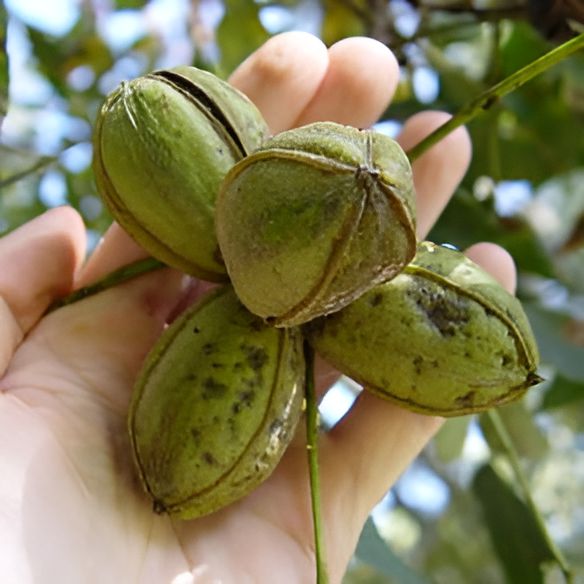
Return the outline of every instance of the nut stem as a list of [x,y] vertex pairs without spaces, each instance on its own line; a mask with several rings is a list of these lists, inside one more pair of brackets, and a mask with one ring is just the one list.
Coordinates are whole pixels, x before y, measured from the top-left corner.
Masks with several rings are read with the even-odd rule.
[[316,584],[328,584],[329,580],[326,563],[326,555],[324,537],[322,527],[321,498],[319,470],[318,465],[318,409],[317,405],[314,378],[314,352],[311,346],[305,340],[304,345],[304,352],[306,365],[305,376],[307,437],[307,451],[308,457],[312,511],[315,547],[316,573]]

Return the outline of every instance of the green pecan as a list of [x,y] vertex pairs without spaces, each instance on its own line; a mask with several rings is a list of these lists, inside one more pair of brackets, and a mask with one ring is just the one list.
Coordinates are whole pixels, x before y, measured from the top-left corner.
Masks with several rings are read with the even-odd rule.
[[266,141],[262,147],[236,165],[225,178],[217,202],[217,236],[230,278],[239,297],[249,310],[277,326],[296,325],[345,306],[371,287],[396,275],[412,258],[415,252],[415,226],[414,195],[411,169],[406,156],[397,143],[384,135],[327,122],[320,122],[279,134]]
[[108,96],[97,118],[94,135],[94,172],[98,190],[114,217],[128,233],[156,258],[183,271],[211,281],[221,281],[227,278],[216,240],[214,224],[214,207],[219,185],[232,165],[260,145],[267,133],[267,126],[258,110],[243,94],[211,74],[192,67],[181,66],[170,70],[158,71],[122,84]]
[[129,415],[129,430],[135,460],[141,481],[153,501],[155,511],[183,518],[193,518],[211,513],[243,497],[271,474],[293,436],[301,411],[304,383],[304,360],[299,329],[276,329],[265,324],[241,305],[229,286],[209,294],[184,314],[165,331],[147,358],[135,388]]
[[541,380],[536,373],[539,357],[534,337],[520,302],[505,290],[489,275],[460,252],[426,242],[420,244],[416,257],[398,277],[374,288],[343,310],[306,325],[305,332],[316,350],[340,370],[374,393],[416,411],[444,416],[454,416],[476,412],[517,399],[530,387]]

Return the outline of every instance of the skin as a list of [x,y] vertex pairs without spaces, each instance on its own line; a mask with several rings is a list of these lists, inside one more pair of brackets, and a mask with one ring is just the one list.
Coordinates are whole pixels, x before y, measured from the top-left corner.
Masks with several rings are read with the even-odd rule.
[[[170,270],[154,272],[42,317],[50,302],[146,254],[114,224],[90,258],[84,262],[86,241],[82,221],[74,210],[64,207],[49,211],[0,240],[0,538],[0,573],[6,583],[59,582],[112,583],[268,583],[293,584],[314,582],[314,557],[305,448],[301,430],[272,477],[246,499],[203,519],[185,522],[154,515],[131,470],[125,419],[132,385],[143,359],[168,320],[205,288]],[[365,38],[348,38],[327,49],[315,38],[302,33],[286,33],[270,40],[235,71],[231,80],[262,108],[273,132],[317,120],[330,120],[362,127],[373,124],[390,103],[400,73],[394,57],[383,45]],[[362,395],[348,413],[320,443],[323,508],[331,583],[339,583],[369,512],[440,426],[441,419],[411,413],[369,395]],[[441,212],[465,172],[470,158],[470,143],[465,130],[459,129],[414,163],[420,235],[424,236]],[[515,283],[514,264],[505,251],[491,244],[477,244],[467,253],[513,291]],[[445,120],[445,113],[423,112],[408,121],[399,140],[407,149]],[[321,393],[336,379],[336,371],[318,362],[318,386]]]

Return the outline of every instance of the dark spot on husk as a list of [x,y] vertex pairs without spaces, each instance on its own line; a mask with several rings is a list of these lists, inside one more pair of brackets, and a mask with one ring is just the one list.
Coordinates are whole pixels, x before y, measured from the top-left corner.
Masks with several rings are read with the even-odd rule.
[[494,311],[489,308],[484,306],[483,309],[487,317],[491,318],[493,317],[497,317],[497,315]]
[[258,382],[257,378],[244,378],[240,380],[242,384],[252,389],[253,389],[257,388]]
[[463,407],[469,407],[473,406],[474,400],[476,393],[474,390],[468,392],[462,396],[459,397],[455,399],[457,405]]
[[214,343],[205,343],[207,344],[203,345],[201,349],[203,354],[209,356],[207,355],[211,355],[214,352],[216,347]]
[[211,367],[215,369],[220,369],[224,367],[224,365],[220,363],[216,363],[216,362],[211,364]]
[[268,355],[266,351],[263,347],[259,346],[246,345],[242,345],[241,349],[245,352],[248,365],[256,372],[261,370],[268,360]]
[[251,408],[255,399],[255,391],[250,389],[250,390],[243,391],[238,394],[239,400],[232,405],[232,410],[233,414],[237,414],[241,412],[243,408]]
[[202,458],[205,463],[211,466],[213,466],[217,464],[217,460],[215,458],[211,453],[207,451],[202,454]]
[[383,299],[383,294],[379,292],[377,293],[376,293],[370,298],[369,303],[371,307],[375,307],[381,304],[381,303]]
[[190,431],[192,439],[193,439],[197,444],[201,436],[201,433],[199,429],[195,427],[192,427]]
[[464,325],[468,322],[470,317],[467,300],[454,294],[450,294],[439,291],[429,289],[424,287],[419,287],[415,297],[415,301],[417,306],[432,326],[444,337],[452,336]]
[[246,390],[248,391],[240,392],[239,396],[241,403],[247,407],[251,407],[255,398],[255,391],[251,390]]
[[203,391],[202,395],[204,399],[211,399],[220,398],[224,396],[228,390],[228,386],[225,384],[218,381],[212,377],[208,377],[202,382]]
[[415,373],[418,375],[420,375],[422,369],[422,365],[424,360],[421,356],[416,356],[418,357],[415,357],[412,363],[414,367]]
[[199,327],[195,326],[193,329],[193,333],[197,334],[201,332],[200,331]]
[[233,365],[233,370],[236,371],[240,371],[243,367],[243,363],[241,362],[235,362]]

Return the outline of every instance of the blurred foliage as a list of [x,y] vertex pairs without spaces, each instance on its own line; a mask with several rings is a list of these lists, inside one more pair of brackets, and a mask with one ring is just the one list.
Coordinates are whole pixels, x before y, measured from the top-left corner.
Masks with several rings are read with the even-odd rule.
[[493,545],[497,552],[509,581],[514,582],[529,582],[535,584],[544,584],[545,574],[541,566],[554,560],[545,541],[543,541],[532,516],[522,500],[515,494],[509,484],[500,477],[491,465],[484,465],[476,473],[473,480],[473,489],[484,511],[484,517],[489,529]]
[[3,1],[4,0],[0,0],[0,129],[7,110],[8,102],[8,62],[6,50],[6,42],[7,16]]
[[228,73],[232,71],[253,51],[257,49],[269,38],[269,34],[259,20],[259,6],[252,2],[242,2],[238,0],[225,0],[226,15],[218,26],[216,34],[216,41],[221,49],[221,72]]
[[[0,233],[6,233],[51,206],[70,203],[82,213],[93,245],[111,221],[95,191],[91,168],[91,127],[101,101],[121,81],[167,65],[192,63],[225,76],[271,35],[288,30],[306,30],[319,35],[328,45],[351,35],[368,35],[388,45],[400,61],[402,76],[395,98],[382,119],[398,129],[408,116],[427,108],[454,112],[477,94],[583,29],[584,9],[580,0],[266,0],[70,1],[71,20],[52,25],[23,10],[17,0],[0,0],[0,121],[5,116],[0,144]],[[430,239],[464,248],[482,239],[497,242],[511,251],[519,271],[518,295],[524,300],[541,348],[544,383],[523,402],[500,410],[501,417],[524,467],[534,497],[555,540],[580,578],[584,578],[584,433],[584,54],[577,54],[506,97],[469,125],[474,147],[473,162],[460,188],[430,235]],[[418,479],[407,473],[369,519],[344,583],[516,584],[563,582],[521,493],[497,463],[506,454],[487,418],[467,417],[449,421],[417,462],[425,473]]]

